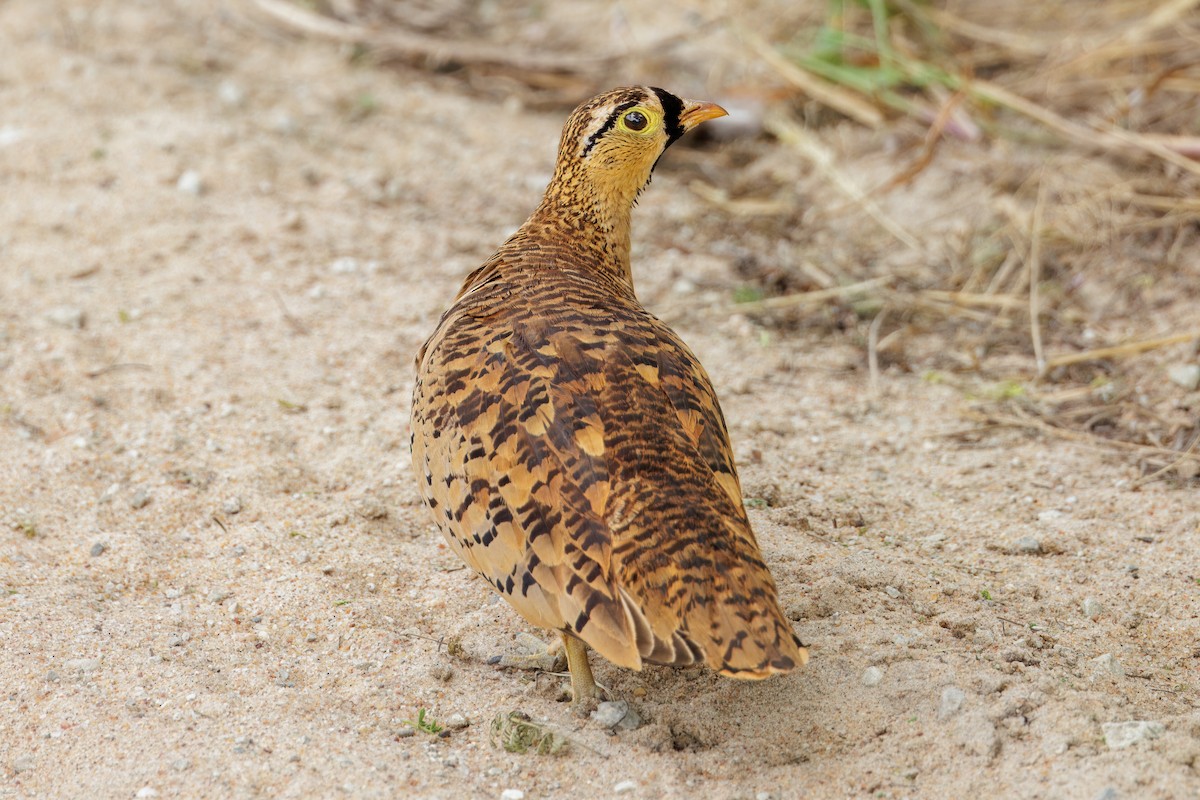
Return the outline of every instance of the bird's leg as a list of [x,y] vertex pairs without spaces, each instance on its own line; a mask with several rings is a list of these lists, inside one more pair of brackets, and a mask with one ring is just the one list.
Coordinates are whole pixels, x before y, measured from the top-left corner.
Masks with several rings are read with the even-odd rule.
[[561,633],[563,648],[566,653],[572,691],[572,706],[577,713],[585,714],[595,708],[597,700],[603,697],[602,689],[596,684],[589,664],[586,643],[565,633]]

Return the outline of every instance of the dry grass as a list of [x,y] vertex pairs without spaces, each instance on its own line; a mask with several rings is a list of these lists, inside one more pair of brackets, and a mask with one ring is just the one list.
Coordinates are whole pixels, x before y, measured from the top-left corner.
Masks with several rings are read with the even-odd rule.
[[[849,109],[871,101],[894,137],[920,148],[910,162],[872,190],[856,177],[855,165],[834,155],[822,130],[778,105],[766,125],[782,144],[811,165],[823,185],[849,203],[844,208],[878,231],[843,271],[838,284],[739,306],[749,314],[781,325],[796,321],[797,310],[853,298],[873,389],[881,382],[881,365],[952,372],[976,395],[979,418],[991,424],[1016,425],[1047,435],[1109,445],[1140,458],[1145,479],[1193,479],[1199,465],[1200,393],[1166,379],[1167,367],[1196,364],[1200,337],[1200,259],[1194,253],[1200,233],[1200,138],[1195,135],[1200,117],[1199,1],[1165,2],[1147,16],[1144,4],[1105,1],[1087,7],[1009,2],[975,7],[955,3],[936,8],[906,0],[861,2],[832,3],[819,29],[780,31],[772,44],[746,35],[747,46],[789,86],[866,126],[881,124]],[[956,148],[970,154],[979,188],[995,199],[985,217],[964,217],[970,229],[957,253],[946,254],[947,237],[912,228],[887,213],[887,196],[938,169],[939,149],[952,140],[981,143]],[[808,80],[823,80],[822,95],[837,95],[832,104],[803,89]],[[1020,389],[990,397],[980,388],[1000,382]],[[887,258],[898,243],[925,258]]]

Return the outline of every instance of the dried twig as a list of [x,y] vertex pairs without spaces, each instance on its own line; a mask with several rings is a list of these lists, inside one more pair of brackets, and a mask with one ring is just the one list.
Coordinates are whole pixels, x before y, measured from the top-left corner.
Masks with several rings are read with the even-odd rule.
[[1159,348],[1200,339],[1200,329],[1183,333],[1096,349],[1056,357],[1048,360],[1045,366],[1046,370],[1088,361],[1131,356]]
[[1153,481],[1170,471],[1174,470],[1184,462],[1190,459],[1198,444],[1200,444],[1200,431],[1193,438],[1192,442],[1188,447],[1178,458],[1152,473],[1135,480],[1130,487],[1136,488]]
[[256,8],[276,23],[298,33],[346,43],[362,44],[372,49],[380,59],[423,60],[438,65],[454,64],[469,65],[489,64],[502,65],[535,72],[555,72],[576,73],[599,69],[624,54],[589,55],[585,53],[553,53],[540,48],[504,47],[485,42],[442,39],[392,27],[381,32],[354,25],[313,12],[285,0],[247,0]]
[[1029,310],[1031,339],[1039,377],[1045,374],[1046,367],[1040,327],[1040,305],[1039,288],[1041,277],[1041,234],[1045,201],[1045,183],[1040,181],[1031,225],[1029,259]]
[[882,276],[844,286],[792,294],[744,303],[735,304],[734,309],[740,313],[753,314],[794,308],[821,303],[831,299],[836,299],[863,293],[870,289],[882,286],[893,279],[889,276]]
[[873,319],[868,330],[868,355],[869,377],[869,388],[872,396],[878,396],[879,390],[878,338],[879,330],[888,310],[885,305]]
[[1105,447],[1147,454],[1172,456],[1200,463],[1200,453],[1192,453],[1181,456],[1179,451],[1115,439],[1107,439],[1093,434],[1055,426],[1040,419],[1027,416],[1017,416],[977,411],[968,411],[964,416],[992,426],[1003,426],[1036,430],[1048,435],[1096,447]]

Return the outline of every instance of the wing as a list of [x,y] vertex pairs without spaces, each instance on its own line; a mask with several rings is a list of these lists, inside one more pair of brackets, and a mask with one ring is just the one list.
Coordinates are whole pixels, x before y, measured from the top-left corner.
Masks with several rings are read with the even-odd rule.
[[413,404],[414,459],[424,495],[449,543],[533,624],[570,631],[615,663],[638,668],[642,661],[680,666],[703,661],[721,672],[742,677],[762,677],[803,663],[803,654],[778,606],[775,590],[746,518],[723,418],[708,379],[695,357],[667,327],[635,305],[617,298],[589,298],[570,315],[549,319],[519,312],[521,297],[491,290],[471,296],[446,319],[425,351]]
[[477,297],[446,320],[425,349],[413,402],[413,460],[422,492],[449,544],[532,624],[572,632],[613,662],[636,669],[642,666],[632,616],[612,579],[610,538],[604,520],[608,491],[607,465],[603,455],[603,427],[591,388],[603,376],[589,372],[585,361],[571,358],[577,352],[573,338],[535,320],[515,321],[504,310],[508,296]]
[[606,422],[619,434],[612,437],[608,453],[610,464],[620,464],[611,481],[609,522],[613,543],[614,569],[621,585],[644,615],[657,640],[682,637],[714,670],[737,677],[759,678],[803,664],[806,656],[778,604],[776,586],[763,560],[746,514],[724,419],[707,374],[686,345],[663,323],[648,316],[625,329],[620,347],[611,352],[607,365]]

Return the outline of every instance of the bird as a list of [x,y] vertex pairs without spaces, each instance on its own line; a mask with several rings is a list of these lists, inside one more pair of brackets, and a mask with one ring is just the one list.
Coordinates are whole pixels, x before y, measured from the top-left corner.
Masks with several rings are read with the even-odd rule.
[[561,633],[576,710],[604,698],[587,660],[589,648],[619,667],[706,665],[723,676],[762,680],[806,664],[809,655],[780,607],[776,585],[762,555],[746,512],[725,420],[710,379],[698,359],[675,332],[645,309],[635,295],[630,260],[632,210],[665,149],[698,124],[727,114],[715,103],[685,100],[658,87],[639,86],[610,89],[578,105],[563,127],[552,178],[538,207],[486,262],[470,273],[419,354],[411,409],[412,461],[421,496],[450,547],[531,625]]

